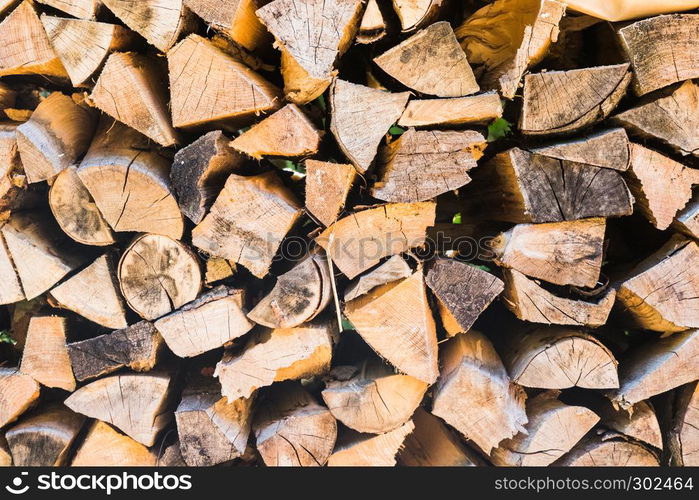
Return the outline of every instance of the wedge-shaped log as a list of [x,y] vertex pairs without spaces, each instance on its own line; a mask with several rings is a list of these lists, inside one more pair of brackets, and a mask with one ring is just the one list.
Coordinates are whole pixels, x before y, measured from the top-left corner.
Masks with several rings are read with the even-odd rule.
[[114,425],[135,440],[146,446],[152,446],[160,432],[171,420],[172,414],[168,409],[171,392],[172,376],[165,372],[154,372],[146,374],[129,374],[111,375],[92,382],[80,388],[65,400],[64,404],[74,411],[82,414]]
[[302,110],[294,104],[288,104],[282,108],[244,132],[230,143],[232,148],[253,158],[259,159],[265,156],[302,157],[316,154],[320,144],[321,134]]
[[157,461],[157,455],[141,444],[129,437],[121,433],[102,421],[96,420],[91,426],[77,450],[71,464],[73,466],[103,467],[114,466],[122,467],[129,466],[155,466]]
[[699,28],[699,14],[669,14],[643,19],[621,28],[618,32],[622,47],[633,67],[634,77],[633,87],[637,95],[643,95],[677,82],[699,77],[699,39],[695,36]]
[[567,405],[556,399],[557,391],[543,393],[527,401],[527,413],[528,421],[525,427],[525,431],[518,434],[513,438],[505,440],[492,452],[491,456],[494,464],[500,466],[547,466],[566,453],[599,421],[599,416],[585,407]]
[[75,413],[61,405],[48,407],[34,412],[23,419],[7,431],[6,438],[11,451],[14,465],[24,467],[46,467],[66,465],[69,455],[70,448],[85,420],[84,416]]
[[214,376],[218,377],[222,386],[222,394],[231,401],[242,397],[249,398],[256,389],[270,385],[275,382],[305,378],[325,373],[329,368],[332,355],[334,328],[328,321],[317,321],[294,328],[259,331],[250,341],[243,351],[237,354],[226,352],[221,360],[216,366]]
[[179,150],[175,155],[170,175],[171,182],[177,194],[178,203],[183,214],[196,224],[200,223],[220,191],[229,175],[238,171],[244,162],[244,157],[228,146],[229,140],[221,131],[211,131],[187,146]]
[[0,52],[0,76],[13,75],[24,75],[39,74],[47,77],[68,78],[66,70],[54,50],[44,29],[31,1],[25,0],[6,17],[0,24],[0,38],[3,42]]
[[116,242],[114,234],[101,213],[90,193],[80,179],[75,166],[69,166],[54,178],[49,193],[49,204],[52,212],[62,230],[74,240],[85,245],[106,246]]
[[269,112],[280,107],[280,90],[211,41],[193,33],[174,47],[167,53],[172,101],[171,106],[172,120],[175,127],[189,128],[207,125],[234,128],[250,124],[258,114]]
[[441,97],[458,97],[476,93],[479,88],[465,54],[460,48],[449,22],[442,21],[434,24],[412,36],[373,60],[382,70],[408,87],[421,93]]
[[123,299],[118,291],[119,287],[114,264],[112,258],[108,253],[98,258],[84,269],[52,289],[50,293],[62,308],[69,309],[94,322],[112,329],[126,328],[127,324],[125,307]]
[[138,236],[124,252],[118,266],[118,276],[121,291],[129,306],[143,318],[149,320],[156,319],[177,309],[196,298],[201,287],[201,272],[195,255],[186,245],[165,236],[150,234]]
[[344,300],[347,302],[367,293],[377,287],[400,279],[409,277],[412,273],[412,269],[400,255],[394,255],[374,269],[360,276],[351,282],[345,289]]
[[91,78],[101,67],[111,52],[126,50],[136,43],[136,37],[133,32],[119,25],[106,23],[83,19],[75,19],[49,16],[44,14],[40,18],[51,44],[66,70],[74,87],[84,87],[92,85]]
[[146,321],[141,321],[126,328],[85,340],[68,344],[67,348],[75,378],[81,382],[108,374],[125,367],[138,371],[149,371],[155,366],[163,344],[162,337],[152,324]]
[[230,2],[218,0],[184,0],[184,5],[216,30],[221,31],[233,41],[249,50],[254,50],[267,41],[268,35],[263,25],[254,13],[264,2],[260,0],[237,0]]
[[499,95],[494,91],[471,96],[442,99],[413,99],[408,102],[407,106],[397,122],[400,127],[416,127],[420,128],[436,126],[457,127],[467,124],[484,124],[501,117],[503,112],[502,102]]
[[617,300],[624,313],[640,328],[662,332],[674,332],[699,327],[699,272],[693,263],[699,256],[699,246],[694,242],[675,237],[655,253],[642,262],[620,283],[617,295]]
[[360,22],[355,40],[356,43],[365,44],[373,43],[383,38],[387,33],[387,25],[384,16],[379,7],[377,0],[368,0]]
[[611,467],[657,467],[659,463],[657,456],[642,444],[631,441],[621,435],[614,433],[608,433],[603,435],[585,438],[567,454],[553,464],[555,466]]
[[493,243],[493,249],[496,255],[495,260],[499,265],[516,270],[526,275],[560,285],[573,285],[583,287],[593,287],[598,283],[602,261],[605,226],[605,219],[594,218],[575,221],[538,224],[520,224],[508,231],[499,235]]
[[185,6],[183,0],[102,0],[105,6],[130,28],[140,34],[151,44],[161,51],[166,52],[172,47],[183,34],[194,28],[193,18],[190,11]]
[[381,434],[393,430],[409,421],[422,399],[428,387],[426,383],[408,375],[396,374],[392,368],[377,360],[372,360],[360,367],[344,366],[335,368],[331,373],[322,392],[323,399],[334,417],[350,428],[363,433]]
[[611,394],[612,401],[624,408],[684,384],[695,381],[699,372],[699,330],[689,330],[663,338],[647,342],[636,348],[625,357],[621,359],[620,378],[620,388]]
[[663,440],[657,416],[652,405],[646,401],[639,402],[626,409],[614,406],[610,400],[603,396],[601,397],[602,404],[589,407],[601,417],[600,426],[614,431],[659,450],[663,450]]
[[245,316],[244,305],[244,290],[228,288],[224,286],[220,286],[203,294],[193,301],[155,322],[155,326],[162,335],[169,348],[179,357],[192,357],[222,346],[228,342],[247,333],[255,325]]
[[432,202],[422,202],[418,203],[403,203],[389,204],[354,213],[339,220],[324,231],[316,238],[316,242],[324,248],[335,265],[350,279],[354,278],[364,271],[379,263],[382,258],[397,254],[422,245],[426,238],[426,229],[434,224],[436,204]]
[[150,147],[148,139],[139,133],[117,122],[105,118],[101,123],[94,139],[78,170],[78,176],[89,192],[103,217],[115,232],[146,232],[165,235],[177,239],[183,235],[184,222],[169,182],[170,162]]
[[[16,210],[21,208],[25,200],[30,200],[26,178],[17,147],[17,128],[19,123],[0,123],[0,219],[5,220]],[[1,98],[2,91],[0,91],[0,101]]]
[[525,71],[542,61],[552,43],[557,41],[559,32],[559,23],[566,9],[566,3],[553,0],[496,0],[477,11],[464,21],[462,25],[456,29],[456,35],[472,64],[482,64],[486,68],[481,83],[488,88],[498,89],[508,100],[514,98],[520,81]]
[[666,423],[664,430],[670,458],[670,464],[674,466],[699,466],[699,383],[695,382],[681,387],[675,392],[670,411],[674,411]]
[[0,275],[3,285],[0,289],[0,303],[5,304],[10,304],[24,300],[25,297],[19,277],[15,270],[13,262],[4,238],[0,231]]
[[503,290],[503,282],[495,276],[485,271],[465,263],[453,259],[439,258],[433,262],[426,275],[426,282],[437,298],[439,310],[443,325],[449,336],[468,331],[479,316]]
[[336,79],[330,90],[331,123],[329,128],[335,137],[340,148],[354,166],[362,173],[368,169],[376,155],[379,144],[392,124],[396,122],[403,112],[410,96],[408,92],[392,93]]
[[184,389],[181,400],[175,412],[180,448],[183,458],[188,466],[211,466],[229,461],[241,456],[245,451],[251,428],[251,411],[252,399],[239,399],[230,401],[221,396],[221,386],[215,379],[207,378],[201,380],[195,379]]
[[631,79],[628,63],[615,65],[577,69],[566,71],[552,71],[529,74],[524,78],[524,99],[519,125],[520,130],[527,135],[542,135],[572,133],[606,118],[613,110],[625,94]]
[[428,303],[423,274],[419,271],[407,278],[380,286],[346,304],[344,313],[368,345],[400,371],[428,384],[433,384],[439,375],[437,357],[437,347],[436,326]]
[[400,25],[403,32],[410,32],[420,28],[430,23],[439,13],[444,0],[392,0],[393,7],[400,21]]
[[409,421],[401,426],[387,433],[376,435],[359,434],[353,431],[349,431],[339,438],[335,450],[328,460],[328,466],[367,467],[375,466],[392,467],[396,465],[396,456],[406,438],[414,429],[413,421]]
[[336,221],[338,216],[344,207],[349,193],[355,181],[357,172],[352,165],[313,160],[309,159],[304,162],[306,170],[305,199],[306,209],[319,221],[325,226],[329,226]]
[[371,190],[372,197],[389,202],[417,202],[431,199],[441,194],[458,189],[471,181],[468,171],[477,166],[477,162],[486,146],[485,138],[477,131],[417,131],[411,128],[395,140],[380,149],[377,161],[379,176]]
[[35,316],[30,319],[20,369],[38,382],[47,387],[54,387],[70,391],[75,390],[76,384],[72,370],[66,342],[67,334],[67,322],[65,318],[54,316]]
[[419,407],[413,416],[414,431],[408,435],[403,444],[403,448],[398,455],[398,463],[403,466],[418,467],[452,467],[475,466],[483,465],[483,460],[473,451],[467,448],[441,420]]
[[113,118],[127,125],[163,146],[172,146],[178,142],[177,135],[171,124],[168,109],[167,85],[161,77],[157,62],[146,56],[134,53],[115,52],[109,56],[89,97],[96,107]]
[[522,386],[549,389],[563,389],[571,387],[579,387],[593,389],[613,389],[619,387],[619,379],[617,373],[617,362],[610,350],[594,337],[578,330],[567,327],[536,327],[526,332],[514,335],[503,356],[512,380]]
[[531,150],[532,153],[577,163],[607,168],[619,171],[625,171],[629,168],[630,146],[627,134],[623,128],[615,128],[586,136],[586,137],[539,147]]
[[299,104],[305,104],[318,97],[327,89],[336,73],[334,66],[336,60],[350,47],[356,31],[363,6],[361,0],[274,0],[256,11],[257,16],[274,36],[281,53],[281,71],[284,78],[284,92],[287,100]]
[[506,305],[519,319],[536,323],[597,327],[606,324],[609,315],[615,302],[616,290],[611,289],[591,300],[560,297],[545,289],[538,282],[513,269],[505,269],[503,272],[505,284],[503,298]]
[[205,265],[205,282],[207,285],[211,285],[219,281],[233,276],[237,270],[236,264],[222,258],[216,257],[207,258]]
[[40,392],[40,385],[30,376],[20,372],[15,368],[0,367],[0,428],[14,421],[31,406],[38,399]]
[[282,241],[300,215],[300,205],[294,196],[284,185],[273,170],[264,173],[248,177],[231,174],[208,214],[192,231],[192,241],[193,245],[214,256],[229,259],[246,267],[258,278],[265,276]]
[[40,4],[44,4],[59,10],[77,18],[84,19],[94,19],[98,12],[101,5],[101,0],[38,0]]
[[337,435],[337,424],[335,418],[326,407],[321,405],[298,384],[283,384],[271,393],[266,403],[257,411],[253,428],[255,433],[257,450],[267,466],[283,466],[304,467],[325,465],[334,448]]
[[330,280],[328,264],[323,255],[317,254],[307,257],[289,271],[279,276],[272,290],[258,302],[248,314],[248,318],[257,323],[272,328],[291,328],[311,320],[326,308],[331,299],[332,286]]

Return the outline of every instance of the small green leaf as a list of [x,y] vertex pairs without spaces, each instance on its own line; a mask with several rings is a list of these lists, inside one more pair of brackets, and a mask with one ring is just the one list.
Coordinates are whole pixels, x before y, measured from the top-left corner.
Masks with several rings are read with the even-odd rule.
[[452,224],[462,224],[462,217],[461,212],[455,213],[452,219]]
[[491,272],[491,268],[489,266],[478,264],[468,264],[471,265],[473,267],[480,269],[487,272]]
[[511,128],[512,124],[503,118],[498,118],[488,125],[488,134],[487,141],[492,142],[496,141],[505,137],[511,133]]
[[13,345],[15,345],[18,343],[10,336],[10,332],[5,330],[0,330],[0,343],[5,343]]
[[271,162],[278,168],[284,171],[306,175],[305,167],[300,163],[296,163],[290,160],[286,159],[272,159]]
[[399,126],[394,124],[394,125],[390,127],[389,132],[393,137],[398,137],[402,135],[406,130]]
[[343,331],[350,330],[355,330],[354,326],[349,320],[346,316],[342,315],[342,329]]

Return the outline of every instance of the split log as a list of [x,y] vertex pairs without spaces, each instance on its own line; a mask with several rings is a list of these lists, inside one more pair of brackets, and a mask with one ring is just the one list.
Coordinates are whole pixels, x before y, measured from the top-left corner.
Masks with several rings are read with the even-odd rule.
[[335,137],[340,148],[361,174],[367,171],[376,155],[379,144],[392,124],[396,122],[403,112],[408,101],[409,92],[391,93],[336,79],[330,90],[331,123],[330,129]]
[[353,431],[348,432],[339,440],[335,450],[328,460],[328,466],[368,467],[372,466],[392,467],[396,465],[396,456],[406,438],[414,429],[413,421],[408,421],[400,427],[384,434],[374,435],[359,434]]
[[0,76],[13,75],[30,75],[35,74],[62,79],[69,78],[66,70],[52,47],[47,35],[31,1],[25,0],[6,17],[0,24],[0,38],[4,42],[0,48]]
[[8,445],[3,432],[0,436],[0,467],[9,467],[13,465],[12,460],[12,456]]
[[355,41],[361,44],[368,44],[376,42],[385,37],[387,33],[387,26],[383,14],[380,9],[377,0],[368,0],[360,22]]
[[143,445],[116,430],[109,425],[97,419],[92,425],[79,446],[71,464],[73,466],[105,467],[114,466],[122,467],[135,466],[156,466],[156,455]]
[[633,210],[633,197],[620,173],[614,170],[531,153],[516,147],[496,155],[486,166],[477,183],[479,194],[478,202],[483,212],[487,213],[489,218],[517,223],[528,222],[556,222],[594,217],[617,217],[631,214]]
[[625,171],[629,168],[630,146],[627,134],[623,128],[615,128],[590,135],[581,139],[577,139],[536,148],[531,150],[532,153],[562,160],[621,171]]
[[15,368],[0,367],[0,428],[14,421],[31,406],[33,405],[40,395],[40,386],[34,379]]
[[17,148],[16,135],[17,123],[0,123],[0,221],[6,221],[13,212],[30,205],[35,205],[36,195],[28,190],[28,184]]
[[80,382],[109,374],[126,366],[135,371],[148,371],[154,367],[162,350],[163,340],[159,333],[152,324],[146,321],[142,321],[128,327],[85,340],[68,344],[67,348],[75,378]]
[[519,127],[523,134],[533,136],[572,133],[601,121],[611,113],[625,94],[631,79],[629,63],[615,65],[578,69],[566,71],[551,71],[526,75],[524,79],[524,91],[523,104]]
[[453,259],[439,258],[432,263],[426,275],[426,282],[438,300],[439,312],[448,337],[461,333],[468,332],[478,317],[503,290],[503,282],[494,275],[468,264]]
[[143,318],[149,320],[156,319],[177,309],[196,298],[201,288],[201,274],[196,257],[188,247],[177,241],[161,235],[147,234],[138,236],[124,252],[118,265],[118,276],[121,291],[129,306]]
[[135,440],[146,446],[152,446],[161,430],[168,424],[172,416],[168,410],[172,377],[165,372],[159,373],[152,372],[148,374],[131,374],[111,375],[87,384],[76,391],[63,402],[66,406],[76,412],[114,425]]
[[400,21],[401,27],[403,32],[409,32],[420,28],[430,23],[438,14],[444,2],[443,0],[392,0],[393,7]]
[[633,68],[634,79],[633,86],[637,95],[643,95],[674,83],[699,77],[699,40],[695,35],[699,28],[699,14],[671,14],[644,19],[625,26],[618,31],[621,44]]
[[662,435],[657,417],[653,408],[649,402],[644,401],[634,404],[627,410],[616,407],[605,397],[603,397],[603,404],[591,407],[601,418],[600,422],[601,426],[653,447],[659,450],[663,449]]
[[31,214],[15,214],[8,223],[2,226],[1,232],[10,255],[25,296],[27,300],[31,300],[48,290],[70,272],[77,268],[83,260],[78,251],[54,223],[50,215],[42,212],[35,212]]
[[95,137],[77,172],[80,179],[94,200],[101,214],[113,230],[119,232],[145,232],[165,235],[177,239],[181,237],[184,229],[183,219],[168,180],[170,166],[170,162],[149,146],[147,138],[135,131],[117,122],[107,119],[102,121]]
[[221,360],[216,366],[214,376],[218,377],[222,386],[222,394],[231,401],[242,397],[248,398],[259,388],[268,386],[275,382],[307,378],[327,372],[330,366],[335,328],[330,322],[316,321],[296,328],[265,330],[259,332],[252,338],[243,351],[237,354],[226,352]]
[[579,387],[593,389],[611,389],[620,387],[617,372],[617,362],[612,352],[593,336],[572,328],[554,326],[556,327],[536,327],[524,333],[518,333],[511,338],[507,349],[503,350],[503,359],[513,381],[522,386],[546,389],[564,389],[572,387]]
[[495,261],[498,265],[518,271],[526,275],[560,285],[573,285],[583,287],[595,287],[599,279],[602,260],[605,226],[605,220],[600,218],[575,221],[538,224],[520,224],[506,232],[500,234],[492,243],[492,248],[496,255]]
[[684,384],[695,381],[699,376],[699,330],[690,330],[645,343],[631,351],[621,362],[619,375],[620,381],[620,388],[611,394],[612,401],[623,408],[627,408],[634,404]]
[[59,10],[79,19],[94,19],[96,16],[101,6],[101,0],[37,0],[38,2]]
[[465,54],[461,49],[449,23],[444,21],[432,24],[374,59],[375,63],[385,72],[406,86],[420,93],[440,97],[458,97],[472,94],[480,90]]
[[488,455],[502,440],[510,438],[523,431],[527,420],[524,403],[526,396],[523,390],[512,383],[498,355],[489,340],[479,332],[472,331],[465,335],[459,335],[445,343],[440,357],[442,369],[440,379],[434,389],[432,413],[441,418],[475,444]]
[[30,320],[20,368],[22,372],[30,376],[44,386],[59,388],[71,392],[75,390],[76,382],[72,370],[67,345],[67,322],[65,318],[54,316],[35,316]]
[[543,393],[529,400],[526,405],[528,422],[525,426],[525,431],[519,433],[514,438],[505,440],[492,452],[491,457],[495,465],[502,466],[548,466],[573,448],[587,432],[591,430],[599,420],[599,416],[587,408],[580,406],[568,406],[557,399],[558,391]]
[[267,41],[267,32],[254,12],[265,2],[258,0],[237,0],[233,2],[223,2],[219,0],[184,0],[185,5],[198,16],[202,18],[208,25],[223,33],[236,43],[251,51],[257,48]]
[[247,316],[256,323],[272,328],[290,328],[298,326],[313,319],[326,308],[332,298],[332,286],[327,261],[323,255],[318,254],[307,257],[289,271],[279,276],[272,290],[257,303]]
[[348,427],[362,433],[382,434],[399,427],[408,422],[420,404],[429,385],[408,375],[396,374],[392,368],[375,359],[358,367],[350,366],[340,366],[333,369],[326,381],[326,386],[322,393],[322,397],[333,416]]
[[345,304],[345,314],[366,343],[380,356],[402,372],[428,384],[433,384],[439,375],[437,356],[437,347],[436,326],[428,303],[423,274],[419,271],[402,280],[382,285]]
[[559,23],[565,12],[566,4],[555,0],[496,0],[472,14],[455,32],[471,64],[484,64],[485,72],[481,80],[483,85],[500,91],[503,96],[513,100],[523,75],[527,70],[542,61],[552,43],[557,41],[559,32]]
[[28,121],[17,127],[17,146],[28,181],[32,183],[50,179],[72,164],[86,152],[95,129],[95,117],[91,110],[75,103],[71,98],[59,92],[54,92],[40,103]]
[[607,321],[608,317],[615,302],[616,290],[610,289],[593,300],[588,300],[560,297],[548,291],[535,280],[529,279],[523,274],[513,269],[503,270],[505,286],[503,297],[505,304],[519,319],[535,323],[596,327],[604,325]]
[[699,239],[699,197],[694,196],[690,202],[679,212],[678,212],[672,224],[674,229],[694,239]]
[[503,112],[502,103],[499,96],[496,92],[488,92],[471,96],[445,99],[413,99],[408,102],[407,106],[397,122],[400,127],[428,127],[435,126],[456,127],[468,124],[484,124],[501,117]]
[[171,108],[173,126],[180,128],[198,128],[203,126],[224,127],[234,129],[244,125],[248,125],[261,113],[270,112],[280,107],[280,92],[277,88],[213,42],[193,33],[174,47],[167,53],[170,87],[172,97]]
[[321,139],[321,132],[317,130],[313,123],[299,107],[294,104],[288,104],[282,108],[244,132],[230,143],[232,148],[256,159],[260,159],[264,156],[276,156],[296,158],[317,154]]
[[0,275],[3,285],[0,289],[0,304],[11,304],[26,299],[18,276],[15,270],[13,262],[4,238],[0,231]]
[[230,175],[207,216],[192,231],[192,244],[213,256],[226,258],[244,266],[260,279],[266,275],[283,239],[294,224],[300,215],[300,205],[294,196],[283,184],[273,170],[246,178],[235,174]]
[[431,202],[419,202],[421,203],[388,204],[354,213],[337,221],[320,234],[315,241],[324,248],[333,262],[348,278],[353,279],[364,271],[379,263],[382,258],[401,253],[424,244],[426,239],[426,228],[434,224],[436,203]]
[[669,227],[678,211],[684,207],[692,196],[692,186],[699,184],[699,170],[690,168],[662,154],[635,143],[631,143],[630,169],[628,171],[628,183],[636,199],[639,211],[645,215],[657,229],[663,230]]
[[241,456],[245,451],[251,427],[251,411],[252,399],[240,399],[229,401],[221,395],[221,385],[214,379],[208,378],[202,380],[196,379],[184,389],[181,400],[175,412],[179,441],[182,457],[188,466],[206,467],[230,461]]
[[[306,104],[319,96],[327,89],[336,73],[334,66],[335,62],[350,46],[354,38],[363,8],[363,3],[358,0],[274,0],[256,11],[257,16],[274,36],[276,41],[275,45],[281,50],[281,72],[284,79],[284,91],[286,99],[297,104]],[[325,25],[331,19],[331,28]]]
[[411,434],[407,436],[403,444],[403,448],[398,455],[398,463],[403,466],[414,467],[447,467],[482,466],[484,461],[464,445],[460,441],[442,421],[421,408],[418,408],[413,416],[414,430]]
[[[166,83],[161,79],[156,62],[145,56],[134,53],[115,52],[109,56],[90,95],[91,102],[103,112],[143,134],[162,146],[171,146],[178,143],[178,137],[170,122],[168,110]],[[124,2],[141,5],[149,2]]]
[[694,242],[675,237],[655,253],[642,262],[618,285],[617,300],[624,313],[639,328],[662,332],[676,332],[699,327],[699,272],[693,263],[699,256],[699,246]]
[[57,301],[59,307],[71,310],[91,321],[112,329],[127,328],[126,312],[124,302],[118,290],[119,286],[112,257],[108,254],[104,254],[84,269],[50,290],[51,297]]
[[295,467],[324,466],[333,451],[337,434],[337,424],[334,417],[327,408],[317,403],[315,399],[299,385],[284,384],[279,386],[277,391],[273,391],[269,401],[258,410],[253,427],[255,433],[257,450],[267,466],[290,466]]
[[92,84],[91,78],[104,63],[111,52],[126,50],[136,43],[135,33],[118,25],[81,19],[74,19],[48,16],[44,14],[40,18],[51,44],[67,72],[74,87],[86,87]]
[[670,408],[674,413],[668,420],[665,431],[667,444],[670,455],[670,465],[677,466],[699,466],[699,384],[695,382],[686,385],[677,390]]
[[80,179],[75,166],[69,166],[54,178],[49,193],[49,204],[52,212],[62,230],[74,240],[85,245],[106,246],[116,242],[114,234],[99,210],[91,195]]
[[325,226],[329,226],[333,224],[344,207],[349,193],[357,176],[357,172],[352,165],[313,160],[309,159],[304,162],[306,170],[305,199],[306,209]]
[[353,281],[345,288],[344,299],[346,303],[366,293],[377,287],[400,279],[409,277],[412,273],[412,269],[400,255],[394,255],[374,269],[360,276]]
[[655,467],[659,465],[658,458],[649,450],[641,444],[630,441],[621,436],[614,433],[610,433],[597,437],[585,438],[567,454],[553,464],[555,466],[611,467]]
[[12,455],[14,465],[22,467],[46,467],[66,465],[71,447],[86,418],[73,412],[61,405],[40,410],[25,418],[7,431],[6,436]]
[[471,181],[468,171],[477,166],[477,162],[487,144],[485,138],[478,132],[469,130],[465,131],[417,131],[411,128],[399,137],[380,149],[377,161],[378,178],[371,190],[371,195],[383,201],[412,203],[432,199],[441,194],[458,189]]
[[183,306],[179,309],[157,320],[155,326],[173,353],[180,357],[192,357],[217,348],[247,333],[254,325],[246,316],[243,308],[245,294],[243,289],[236,289],[220,286],[203,294],[193,301]]
[[171,182],[177,194],[178,203],[183,214],[196,224],[200,223],[230,174],[238,171],[244,162],[244,158],[230,147],[228,138],[220,131],[211,131],[187,146],[179,150],[175,155],[170,175]]
[[236,264],[222,258],[213,257],[206,260],[205,281],[206,285],[211,285],[219,281],[232,277],[235,273],[237,269]]
[[194,21],[190,11],[185,6],[183,0],[101,0],[103,4],[130,28],[140,34],[151,44],[161,51],[166,52],[176,43],[181,36],[194,28]]

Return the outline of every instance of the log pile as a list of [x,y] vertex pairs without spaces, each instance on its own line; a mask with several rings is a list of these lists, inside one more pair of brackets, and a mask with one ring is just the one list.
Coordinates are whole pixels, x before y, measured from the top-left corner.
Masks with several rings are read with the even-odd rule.
[[672,13],[605,24],[556,0],[141,0],[23,0],[0,5],[0,390],[0,465],[33,466],[79,465],[454,466],[699,465],[699,84],[699,12]]

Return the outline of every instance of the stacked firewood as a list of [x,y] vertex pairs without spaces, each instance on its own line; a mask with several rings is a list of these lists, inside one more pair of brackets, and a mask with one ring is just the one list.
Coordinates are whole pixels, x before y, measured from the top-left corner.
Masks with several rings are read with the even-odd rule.
[[699,13],[691,12],[610,23],[570,10],[559,0],[0,0],[0,356],[0,465],[421,465],[699,465],[699,197],[692,197],[699,173],[699,28]]

